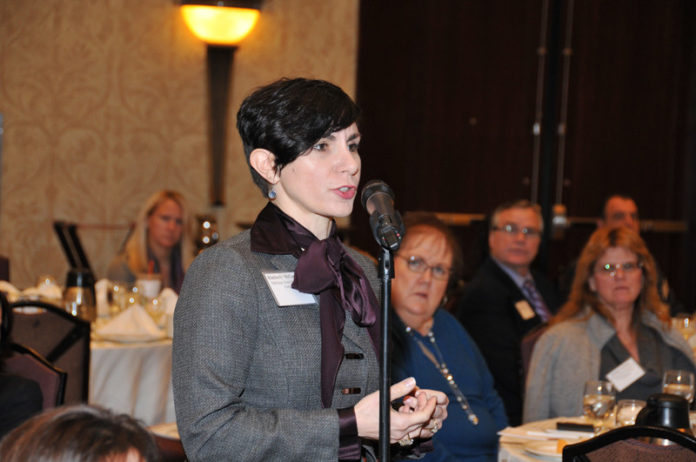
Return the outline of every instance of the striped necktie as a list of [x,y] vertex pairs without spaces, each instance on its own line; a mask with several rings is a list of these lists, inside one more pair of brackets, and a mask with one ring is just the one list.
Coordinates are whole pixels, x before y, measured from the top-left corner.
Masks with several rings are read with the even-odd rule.
[[551,314],[546,305],[541,295],[536,288],[533,280],[527,279],[522,286],[522,290],[524,294],[528,299],[531,303],[535,311],[541,318],[545,322],[551,318]]

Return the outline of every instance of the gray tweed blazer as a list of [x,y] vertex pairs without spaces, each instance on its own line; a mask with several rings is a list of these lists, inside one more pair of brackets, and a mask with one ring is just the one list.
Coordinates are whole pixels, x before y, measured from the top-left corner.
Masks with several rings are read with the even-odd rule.
[[[172,376],[178,429],[186,452],[190,461],[338,461],[339,424],[336,410],[322,408],[320,394],[320,372],[321,342],[318,304],[278,307],[262,275],[262,271],[294,271],[297,259],[289,255],[271,255],[251,252],[249,230],[202,252],[188,269],[174,315],[173,366]],[[363,397],[378,388],[378,361],[366,330],[358,327],[347,315],[342,342],[346,353],[337,377],[332,406],[337,409],[352,406]],[[349,253],[363,268],[374,290],[379,287],[376,268],[368,258],[348,248]],[[373,453],[367,448],[369,461]]]

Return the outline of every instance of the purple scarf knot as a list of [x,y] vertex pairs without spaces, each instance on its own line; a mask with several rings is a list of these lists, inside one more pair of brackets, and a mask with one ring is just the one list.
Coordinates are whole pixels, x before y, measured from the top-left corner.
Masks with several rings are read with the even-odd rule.
[[[331,289],[341,305],[334,308],[343,308],[350,312],[354,322],[360,326],[365,327],[374,325],[377,319],[375,312],[372,308],[378,304],[374,295],[363,275],[363,271],[352,258],[348,255],[337,237],[334,235],[324,240],[314,240],[299,258],[292,287],[306,293],[318,294]],[[339,328],[343,329],[343,320],[341,319]]]

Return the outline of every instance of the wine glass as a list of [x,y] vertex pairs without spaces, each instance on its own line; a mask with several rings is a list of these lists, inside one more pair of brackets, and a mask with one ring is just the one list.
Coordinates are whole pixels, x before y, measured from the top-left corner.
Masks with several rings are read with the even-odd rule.
[[614,409],[616,401],[615,391],[611,382],[605,381],[589,381],[585,383],[583,399],[583,414],[595,425],[595,431],[601,431],[604,427],[605,421],[612,413]]
[[684,313],[678,313],[672,320],[672,325],[684,338],[688,342],[690,338],[696,334],[696,323],[694,319],[689,315]]
[[680,370],[668,370],[663,374],[662,388],[663,392],[684,397],[690,404],[694,397],[694,374],[688,371]]

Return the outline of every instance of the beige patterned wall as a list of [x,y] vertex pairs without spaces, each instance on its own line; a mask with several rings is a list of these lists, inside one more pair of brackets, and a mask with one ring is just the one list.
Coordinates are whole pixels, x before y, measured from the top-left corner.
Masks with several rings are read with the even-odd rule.
[[[211,210],[207,204],[208,176],[205,47],[186,29],[174,0],[46,0],[31,2],[24,0],[0,0],[0,112],[4,116],[0,209],[0,253],[11,258],[11,282],[20,287],[31,286],[40,274],[53,274],[62,283],[68,266],[51,226],[54,219],[89,224],[126,224],[133,220],[142,201],[158,188],[178,189],[187,197],[196,213],[216,213],[223,238],[238,232],[237,222],[251,222],[264,201],[250,179],[236,130],[229,128],[225,208]],[[306,76],[331,80],[353,95],[357,49],[358,0],[266,0],[259,23],[236,52],[233,71],[229,124],[233,125],[238,104],[252,88],[284,76]],[[123,228],[112,230],[85,228],[79,232],[97,276],[101,276],[127,231]]]

